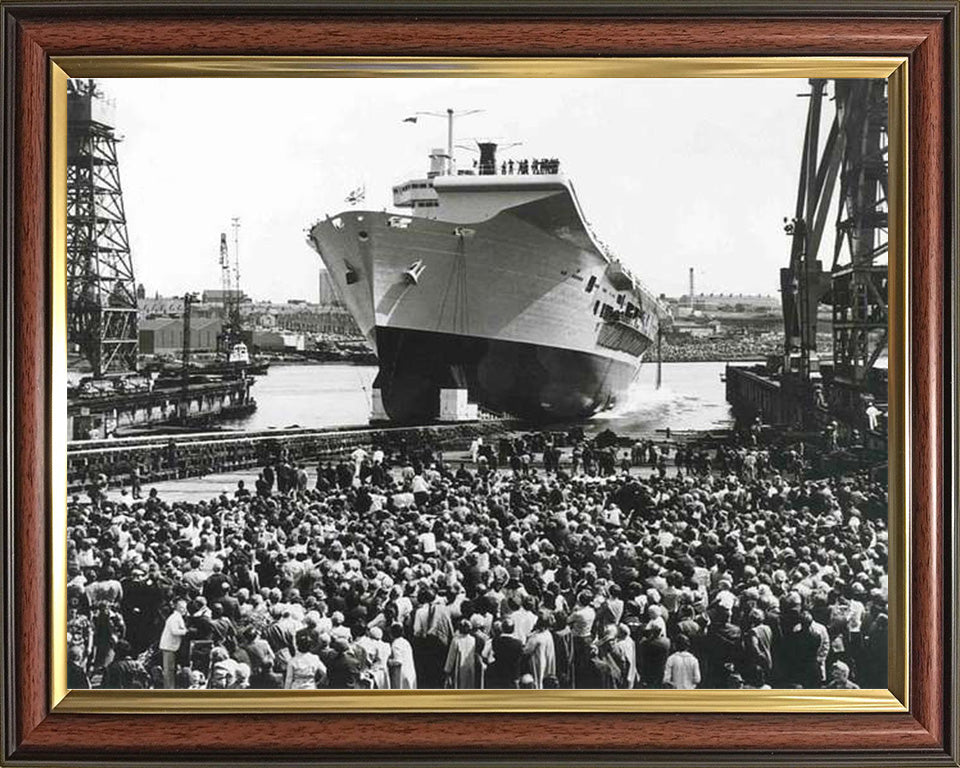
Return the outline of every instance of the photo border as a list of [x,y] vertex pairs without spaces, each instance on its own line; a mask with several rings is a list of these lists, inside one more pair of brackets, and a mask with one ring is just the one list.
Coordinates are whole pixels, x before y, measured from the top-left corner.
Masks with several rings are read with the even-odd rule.
[[[0,211],[4,306],[0,358],[3,368],[3,496],[2,639],[0,764],[23,766],[263,765],[422,766],[800,766],[960,766],[960,679],[958,535],[958,290],[958,0],[645,0],[277,0],[68,0],[0,0]],[[551,56],[787,56],[904,55],[910,62],[911,193],[908,202],[911,256],[909,401],[912,472],[908,500],[914,518],[909,540],[910,604],[909,712],[841,714],[577,713],[390,714],[296,713],[149,715],[70,714],[50,709],[49,514],[51,503],[49,445],[52,386],[50,374],[49,83],[51,58],[65,54],[326,55],[434,55],[519,56],[532,51]]]

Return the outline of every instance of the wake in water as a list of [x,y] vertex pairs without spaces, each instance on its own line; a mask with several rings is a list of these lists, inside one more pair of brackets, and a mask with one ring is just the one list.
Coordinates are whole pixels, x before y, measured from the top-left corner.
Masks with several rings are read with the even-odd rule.
[[615,408],[602,414],[606,419],[614,419],[660,409],[664,406],[668,406],[677,399],[681,399],[690,396],[675,392],[668,384],[663,384],[659,390],[649,382],[637,379],[630,386],[624,396]]
[[630,387],[615,409],[595,415],[590,421],[588,432],[598,432],[608,428],[620,434],[652,436],[668,428],[675,431],[702,430],[730,426],[732,420],[720,377],[721,367],[714,364],[666,364],[664,368],[663,382],[660,389],[656,389],[653,369],[642,370],[640,376]]

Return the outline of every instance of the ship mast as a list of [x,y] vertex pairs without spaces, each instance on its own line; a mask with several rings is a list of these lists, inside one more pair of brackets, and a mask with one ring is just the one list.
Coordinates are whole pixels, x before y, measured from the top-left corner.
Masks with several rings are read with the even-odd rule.
[[[453,150],[454,146],[453,141],[453,136],[454,118],[483,112],[485,110],[479,109],[465,110],[457,112],[451,108],[447,108],[445,113],[437,112],[419,111],[414,114],[417,116],[428,116],[433,117],[446,118],[447,122],[447,161],[444,175],[453,175],[454,171]],[[415,122],[414,118],[407,118],[404,122]]]
[[453,132],[454,110],[448,107],[447,112],[448,120],[447,165],[447,175],[453,175]]

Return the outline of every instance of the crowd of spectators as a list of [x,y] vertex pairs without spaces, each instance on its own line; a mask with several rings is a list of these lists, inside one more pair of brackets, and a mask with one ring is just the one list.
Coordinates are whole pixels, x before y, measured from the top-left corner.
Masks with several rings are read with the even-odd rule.
[[810,466],[823,449],[799,444],[764,442],[755,430],[716,446],[615,442],[541,435],[506,438],[491,446],[476,439],[464,461],[448,462],[435,450],[357,450],[337,463],[320,463],[315,472],[281,454],[253,483],[198,503],[166,500],[153,488],[141,499],[106,495],[97,485],[68,503],[68,683],[70,687],[145,688],[833,688],[886,688],[887,630],[887,494],[885,486],[859,474],[814,476]]
[[762,333],[748,333],[741,335],[719,335],[706,338],[677,336],[661,341],[661,359],[665,362],[690,362],[753,361],[762,360],[771,355],[775,355],[783,351],[782,334]]

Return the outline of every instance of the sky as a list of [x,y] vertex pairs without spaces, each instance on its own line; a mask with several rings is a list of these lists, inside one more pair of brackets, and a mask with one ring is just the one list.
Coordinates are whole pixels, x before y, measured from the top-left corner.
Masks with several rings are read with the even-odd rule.
[[[687,291],[688,267],[695,267],[697,293],[777,293],[779,268],[787,264],[790,244],[782,223],[794,210],[807,105],[808,82],[794,79],[500,79],[451,78],[105,79],[99,84],[114,102],[120,171],[135,273],[150,297],[220,287],[219,242],[234,216],[240,218],[239,249],[242,290],[257,300],[317,300],[319,259],[304,239],[312,222],[347,209],[346,194],[365,184],[367,209],[391,208],[391,186],[426,173],[430,148],[446,146],[446,120],[422,116],[414,125],[402,120],[418,111],[484,110],[455,121],[455,143],[471,147],[478,138],[520,144],[502,152],[500,158],[555,157],[575,186],[583,209],[596,233],[655,292],[677,297]],[[460,167],[471,167],[475,154],[458,148]]]

